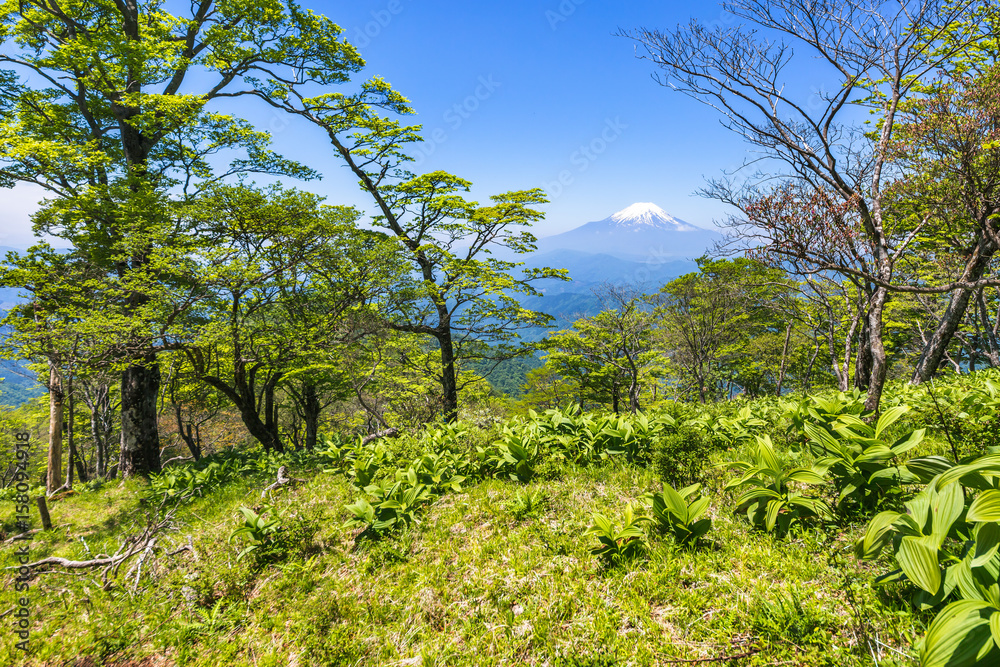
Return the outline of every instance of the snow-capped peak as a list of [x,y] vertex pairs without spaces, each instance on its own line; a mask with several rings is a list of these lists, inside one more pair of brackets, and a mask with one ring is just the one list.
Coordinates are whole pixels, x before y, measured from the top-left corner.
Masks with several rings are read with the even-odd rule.
[[635,203],[610,216],[610,220],[620,226],[637,226],[646,225],[654,227],[669,228],[681,231],[695,230],[696,228],[670,215],[656,204],[647,202],[643,203]]

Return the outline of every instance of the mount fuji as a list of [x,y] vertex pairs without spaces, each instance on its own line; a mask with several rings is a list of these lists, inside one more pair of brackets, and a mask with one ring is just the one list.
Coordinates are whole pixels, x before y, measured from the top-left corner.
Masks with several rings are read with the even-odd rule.
[[570,231],[539,239],[537,245],[539,254],[562,250],[609,255],[627,260],[645,262],[656,259],[691,260],[702,255],[723,237],[717,232],[700,228],[672,216],[654,203],[635,203],[602,220],[587,223]]
[[526,267],[566,268],[572,281],[542,280],[534,284],[543,296],[527,297],[521,301],[524,307],[555,315],[556,328],[565,328],[581,317],[594,315],[602,309],[593,289],[604,283],[631,285],[645,292],[654,292],[674,278],[698,270],[694,259],[706,253],[723,237],[719,233],[697,227],[670,215],[657,205],[650,203],[636,203],[602,220],[587,223],[563,233],[538,239],[536,252],[514,259],[525,262]]

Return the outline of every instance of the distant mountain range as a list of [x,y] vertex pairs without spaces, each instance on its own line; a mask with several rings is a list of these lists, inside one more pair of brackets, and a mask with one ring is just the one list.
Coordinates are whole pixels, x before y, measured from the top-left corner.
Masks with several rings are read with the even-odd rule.
[[539,238],[536,252],[516,258],[529,267],[567,268],[571,282],[552,280],[539,281],[534,285],[545,296],[527,298],[521,303],[525,307],[554,315],[556,328],[565,328],[580,317],[591,316],[600,311],[600,303],[593,293],[593,289],[605,283],[632,285],[641,292],[652,293],[676,277],[697,270],[695,260],[724,238],[717,232],[700,228],[672,216],[654,203],[636,203],[601,220],[587,223],[561,234]]
[[[0,359],[0,405],[16,406],[33,397],[40,395],[43,391],[41,387],[33,378],[34,374],[26,370],[23,362]],[[5,316],[7,311],[16,304],[23,301],[19,294],[19,290],[15,288],[0,288],[0,321]],[[10,251],[23,252],[23,250],[5,246],[0,246],[0,260]],[[0,340],[5,335],[5,331],[0,330]]]
[[669,259],[691,260],[703,254],[723,237],[717,232],[700,228],[672,216],[653,203],[636,203],[602,220],[587,223],[564,233],[539,239],[537,252],[542,253],[558,250],[571,250],[594,254],[604,254],[649,265]]

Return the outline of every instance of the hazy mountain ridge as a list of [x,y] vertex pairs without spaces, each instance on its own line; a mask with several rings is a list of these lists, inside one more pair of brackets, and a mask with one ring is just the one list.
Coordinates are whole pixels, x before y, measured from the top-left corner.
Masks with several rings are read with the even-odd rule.
[[653,264],[673,260],[692,260],[702,255],[724,237],[719,232],[700,228],[672,216],[654,203],[636,203],[601,220],[589,222],[569,231],[538,239],[537,254],[560,250],[570,250],[595,254],[603,254],[647,264]]
[[[642,292],[651,293],[677,277],[697,270],[696,260],[724,237],[717,232],[700,228],[674,217],[653,203],[635,203],[601,220],[587,223],[561,234],[540,238],[535,252],[516,258],[528,267],[567,268],[571,281],[544,280],[533,284],[544,296],[523,298],[522,305],[527,308],[542,311],[554,316],[556,329],[566,328],[579,318],[594,315],[602,309],[594,289],[605,283],[630,285]],[[545,334],[540,330],[524,337],[535,340]]]

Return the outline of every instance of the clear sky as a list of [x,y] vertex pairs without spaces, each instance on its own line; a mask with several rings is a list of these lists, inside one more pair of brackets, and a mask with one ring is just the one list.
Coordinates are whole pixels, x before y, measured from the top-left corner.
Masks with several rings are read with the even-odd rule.
[[[560,0],[510,0],[503,2],[388,0],[344,2],[301,0],[301,4],[333,18],[369,64],[361,76],[380,75],[411,100],[428,141],[413,171],[443,169],[473,181],[476,199],[507,190],[542,187],[550,193],[545,218],[534,230],[538,236],[554,234],[606,216],[635,202],[654,202],[675,216],[705,228],[725,212],[719,204],[692,195],[706,180],[742,163],[747,148],[719,124],[717,115],[706,107],[653,81],[653,64],[637,58],[634,43],[613,33],[638,27],[670,29],[695,17],[706,23],[726,20],[716,2]],[[328,203],[357,205],[364,210],[372,209],[350,173],[335,160],[323,133],[300,122],[284,122],[268,110],[243,100],[225,110],[244,115],[261,127],[273,129],[275,148],[320,170],[325,178],[301,186],[327,196]],[[24,246],[31,242],[29,217],[41,192],[22,187],[2,192],[5,202],[0,211],[0,245]]]

